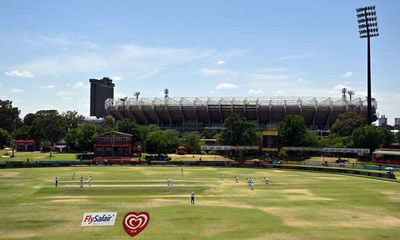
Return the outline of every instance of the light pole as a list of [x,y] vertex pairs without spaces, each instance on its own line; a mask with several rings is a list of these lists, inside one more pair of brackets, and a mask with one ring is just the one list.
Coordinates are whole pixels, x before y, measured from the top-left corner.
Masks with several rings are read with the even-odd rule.
[[373,37],[379,36],[377,23],[377,19],[376,15],[375,6],[367,6],[369,7],[364,7],[356,9],[359,27],[360,38],[367,38],[367,67],[368,95],[367,99],[368,105],[368,124],[371,124],[373,120],[372,118],[371,97],[371,77],[370,42],[370,38]]
[[122,101],[123,108],[122,109],[122,115],[124,120],[125,116],[125,102],[127,101],[127,97],[123,98],[120,98],[120,101]]
[[140,92],[135,92],[134,95],[136,99],[137,102],[140,94]]

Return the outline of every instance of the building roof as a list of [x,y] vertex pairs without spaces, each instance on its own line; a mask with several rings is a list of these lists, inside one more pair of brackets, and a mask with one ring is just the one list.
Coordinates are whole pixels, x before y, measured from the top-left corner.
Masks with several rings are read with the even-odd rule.
[[131,134],[126,133],[115,131],[111,131],[109,132],[104,133],[98,135],[101,136],[113,134],[128,136],[134,136]]
[[400,156],[400,150],[377,150],[373,153],[375,154],[390,155],[396,156]]

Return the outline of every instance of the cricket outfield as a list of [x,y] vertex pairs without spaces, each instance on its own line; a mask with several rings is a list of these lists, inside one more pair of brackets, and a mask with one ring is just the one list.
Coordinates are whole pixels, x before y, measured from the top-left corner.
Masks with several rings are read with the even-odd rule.
[[[263,169],[197,167],[184,167],[181,174],[181,167],[67,167],[63,168],[33,168],[0,170],[0,239],[130,239],[122,227],[122,219],[127,212],[148,212],[150,216],[149,225],[133,239],[268,239],[274,240],[349,239],[400,239],[400,184],[395,182],[336,174]],[[114,226],[96,227],[80,227],[84,212],[119,212]],[[91,175],[93,179],[92,186],[79,187],[79,179],[81,175],[86,181]],[[251,176],[255,182],[255,189],[250,191],[245,180]],[[196,205],[190,205],[190,194],[195,191]],[[167,178],[173,179],[173,186],[167,187]],[[60,185],[54,188],[54,180],[57,175]],[[234,176],[240,177],[240,183],[235,183]],[[269,177],[270,183],[264,183],[264,177]],[[219,178],[222,172],[223,180]]]

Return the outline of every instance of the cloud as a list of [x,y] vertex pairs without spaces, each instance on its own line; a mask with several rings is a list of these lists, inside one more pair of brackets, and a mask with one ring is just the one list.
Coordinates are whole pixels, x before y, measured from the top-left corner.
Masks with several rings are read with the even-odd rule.
[[149,71],[154,73],[153,69],[157,69],[156,74],[169,66],[201,60],[210,59],[215,56],[216,51],[212,49],[190,48],[157,48],[140,46],[133,43],[127,44],[117,44],[104,46],[94,51],[88,48],[78,51],[71,51],[59,53],[53,55],[43,56],[26,63],[20,65],[21,68],[43,75],[51,75],[56,76],[72,74],[93,74],[93,72],[124,72],[125,75],[135,79],[148,76]]
[[219,65],[221,65],[225,63],[225,61],[221,60],[220,60],[216,63]]
[[200,70],[200,74],[204,76],[211,77],[233,77],[238,75],[239,73],[235,71],[227,69],[222,69],[216,68],[212,69],[206,68],[204,68]]
[[5,72],[5,75],[13,77],[17,77],[30,78],[34,78],[35,76],[34,74],[28,71],[24,70],[11,70],[13,71]]
[[73,85],[73,88],[82,89],[90,87],[88,86],[90,85],[86,85],[81,81],[79,81]]
[[230,83],[220,83],[214,88],[217,90],[223,91],[224,90],[230,90],[238,88],[238,86],[234,84]]
[[276,73],[251,73],[246,75],[249,80],[264,81],[278,81],[287,80],[291,80],[296,77],[295,76],[294,74]]
[[346,88],[348,90],[352,90],[352,87],[351,87],[347,85],[344,85],[340,84],[335,86],[334,86],[333,90],[338,91],[342,91],[343,88]]
[[301,83],[305,82],[306,81],[302,78],[299,78],[295,81]]
[[284,96],[284,92],[279,90],[275,92],[274,95],[275,96]]
[[77,94],[76,92],[66,91],[61,91],[57,92],[57,95],[63,97],[73,96]]
[[353,72],[349,71],[341,75],[344,77],[347,78],[353,75]]
[[291,60],[295,59],[311,57],[322,54],[323,53],[314,53],[311,52],[307,53],[297,54],[285,56],[280,58],[280,60]]
[[39,88],[46,89],[51,89],[55,88],[55,85],[48,85],[46,86],[42,86]]
[[34,38],[28,39],[24,39],[28,42],[36,46],[43,47],[47,47],[52,46],[57,47],[61,47],[63,51],[68,51],[72,48],[73,49],[80,49],[84,48],[89,49],[96,49],[100,46],[97,44],[86,39],[88,38],[84,36],[66,36],[62,34],[53,34],[51,35],[41,36]]
[[124,79],[124,77],[120,75],[119,75],[112,77],[112,80],[116,81],[120,81]]
[[250,89],[248,92],[249,94],[256,95],[265,94],[265,92],[261,90]]
[[116,93],[115,96],[116,99],[123,98],[127,96],[126,94],[122,93]]
[[24,93],[25,91],[21,89],[17,88],[14,88],[10,90],[11,92],[16,93]]

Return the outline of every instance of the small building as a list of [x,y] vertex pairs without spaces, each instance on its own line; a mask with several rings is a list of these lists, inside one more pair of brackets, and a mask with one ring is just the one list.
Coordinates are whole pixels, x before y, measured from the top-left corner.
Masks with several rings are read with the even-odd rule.
[[19,139],[21,140],[16,140],[16,150],[19,151],[35,151],[37,147],[36,142],[34,140],[26,139],[28,140],[23,140]]
[[400,144],[398,143],[394,143],[386,145],[382,145],[380,149],[373,152],[373,163],[379,165],[381,165],[400,166]]
[[108,132],[107,133],[99,134],[97,143],[94,146],[94,157],[120,157],[129,158],[129,160],[132,155],[133,141],[133,135],[116,131]]
[[188,148],[184,146],[179,146],[176,150],[176,154],[181,155],[186,155],[188,152]]
[[60,153],[65,152],[69,151],[68,150],[67,144],[65,140],[63,139],[55,143],[55,147],[54,145],[56,151]]
[[262,134],[262,151],[272,155],[275,154],[277,154],[279,150],[279,136],[278,131],[274,130],[270,130],[268,131],[263,131]]

